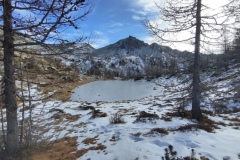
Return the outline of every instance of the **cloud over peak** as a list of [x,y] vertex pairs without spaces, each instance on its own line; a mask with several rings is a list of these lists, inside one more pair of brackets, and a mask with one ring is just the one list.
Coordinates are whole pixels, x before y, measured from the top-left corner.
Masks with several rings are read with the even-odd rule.
[[154,0],[147,0],[149,1],[143,0],[138,0],[134,1],[132,5],[138,8],[141,8],[141,10],[137,12],[141,13],[139,12],[150,14],[159,12],[158,11],[158,9],[156,5]]

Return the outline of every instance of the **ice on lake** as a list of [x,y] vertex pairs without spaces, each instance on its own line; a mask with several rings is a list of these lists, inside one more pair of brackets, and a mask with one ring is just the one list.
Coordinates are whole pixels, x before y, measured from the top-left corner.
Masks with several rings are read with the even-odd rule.
[[137,81],[129,80],[131,81],[112,80],[109,80],[105,81],[97,81],[89,83],[85,85],[80,86],[74,89],[73,93],[71,96],[71,100],[76,101],[80,101],[78,102],[85,101],[89,102],[104,101],[111,102],[127,100],[136,100],[147,97],[151,96],[155,96],[159,95],[162,91],[161,87],[152,82],[141,81]]

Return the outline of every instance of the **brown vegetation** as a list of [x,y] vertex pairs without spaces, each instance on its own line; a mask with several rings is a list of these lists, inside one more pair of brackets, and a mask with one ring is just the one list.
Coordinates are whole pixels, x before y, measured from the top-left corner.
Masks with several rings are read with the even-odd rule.
[[87,138],[82,141],[82,143],[83,143],[87,145],[92,144],[96,144],[97,139],[98,141],[97,137],[99,136],[96,136],[92,138]]
[[29,158],[26,159],[30,160],[53,160],[51,159],[60,160],[74,160],[78,158],[79,158],[77,151],[77,137],[69,138],[70,137],[65,137],[50,144],[45,147],[35,148],[37,149],[33,150],[31,149],[29,154],[30,154]]
[[214,132],[214,130],[219,128],[218,125],[224,125],[225,127],[225,124],[221,122],[216,122],[212,120],[207,118],[208,117],[204,117],[202,120],[195,124],[190,124],[184,125],[172,130],[173,131],[195,131],[199,129],[205,130],[207,132]]
[[118,113],[113,114],[109,119],[110,123],[111,124],[120,124],[125,123],[125,122],[122,115]]
[[146,134],[151,134],[158,133],[162,135],[168,135],[169,132],[165,129],[163,128],[152,128],[154,129],[150,129],[152,130]]

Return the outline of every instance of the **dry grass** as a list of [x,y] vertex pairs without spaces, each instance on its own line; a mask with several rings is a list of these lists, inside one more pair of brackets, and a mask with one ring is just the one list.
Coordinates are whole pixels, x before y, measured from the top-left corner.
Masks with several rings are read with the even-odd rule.
[[160,119],[158,115],[154,112],[155,113],[148,113],[144,111],[140,111],[139,113],[140,114],[136,116],[136,120],[132,123],[140,123],[138,122],[145,123],[156,123],[156,120]]
[[78,158],[77,149],[77,137],[69,138],[70,137],[66,137],[64,138],[63,138],[54,142],[46,147],[41,148],[41,147],[35,150],[31,150],[29,153],[29,158],[28,156],[27,160],[53,160],[51,159],[58,160],[74,160]]
[[68,113],[56,113],[52,115],[51,118],[55,120],[54,123],[55,124],[60,124],[62,122],[67,120],[69,122],[73,122],[77,121],[80,117],[80,115],[72,115]]
[[164,121],[168,122],[172,121],[172,117],[166,116],[167,115],[162,115],[160,119],[164,120]]
[[239,128],[240,127],[240,123],[238,122],[234,123],[229,123],[229,126],[234,126]]
[[204,130],[208,132],[212,132],[219,127],[216,126],[220,124],[212,120],[207,118],[203,118],[201,121],[200,120],[198,124],[197,124],[199,129],[200,129]]
[[82,141],[82,143],[83,143],[87,145],[92,144],[96,144],[96,143],[98,139],[96,138],[99,136],[96,136],[92,138],[87,138]]
[[74,127],[78,127],[79,128],[84,127],[89,123],[87,122],[81,122],[72,126]]
[[92,110],[92,114],[91,118],[105,117],[107,117],[107,113],[103,112],[99,110],[94,110],[96,109]]
[[[68,66],[61,62],[61,60],[59,59],[49,57],[37,56],[38,55],[33,56],[25,55],[23,52],[22,56],[22,60],[19,55],[15,57],[15,64],[17,69],[16,72],[20,72],[19,68],[23,68],[23,77],[19,76],[21,75],[20,73],[16,74],[16,80],[19,80],[24,79],[26,82],[27,78],[31,84],[37,84],[38,88],[37,89],[42,92],[46,96],[50,94],[48,93],[56,93],[50,97],[59,100],[66,101],[70,99],[70,96],[72,91],[75,87],[94,81],[90,78],[85,76],[80,82],[79,77],[79,73],[78,73]],[[27,88],[27,83],[24,83],[24,88]],[[18,102],[22,102],[19,100],[18,98]]]
[[237,129],[240,127],[240,118],[237,117],[233,118],[225,117],[222,119],[227,120],[231,122],[227,125],[232,126]]
[[55,93],[54,96],[50,97],[57,100],[66,101],[70,100],[70,99],[73,89],[81,85],[86,84],[91,82],[93,80],[90,78],[85,78],[81,81],[78,81],[78,80],[70,82],[65,82],[57,83],[59,82],[54,83],[53,81],[53,84],[42,87],[41,88],[44,94],[49,94],[47,93],[55,91],[56,95]]
[[142,135],[143,136],[147,136],[155,134],[160,134],[162,136],[170,134],[169,133],[169,131],[163,128],[154,128],[149,131],[150,132],[145,133],[141,133],[139,132],[131,134],[132,136],[136,137],[140,137]]
[[87,148],[82,149],[78,151],[76,152],[78,153],[76,153],[78,157],[80,157],[87,153],[88,151],[95,150],[104,151],[106,148],[107,147],[101,144],[97,144],[99,145]]
[[143,134],[139,132],[138,132],[136,133],[130,134],[135,137],[139,137]]
[[226,120],[235,122],[239,122],[240,124],[240,118],[236,117],[235,118],[223,117],[223,120]]
[[167,112],[166,115],[170,117],[179,117],[184,118],[191,119],[191,111],[186,110],[183,112],[174,111],[172,112]]
[[158,133],[162,135],[168,135],[169,132],[165,129],[163,128],[152,128],[154,129],[150,129],[152,130],[146,134],[153,134]]
[[203,110],[201,110],[203,114],[213,116],[215,114],[211,111],[202,109]]
[[214,130],[219,128],[218,125],[224,125],[225,127],[225,124],[221,122],[216,122],[212,120],[207,118],[208,117],[204,117],[202,120],[195,124],[189,124],[181,126],[175,129],[172,129],[172,131],[183,131],[181,132],[188,131],[195,131],[199,129],[205,130],[207,132],[214,132]]
[[[84,148],[80,150],[77,150],[77,137],[69,138],[70,137],[65,137],[50,144],[46,146],[42,147],[41,146],[38,148],[34,150],[32,149],[27,151],[22,159],[27,160],[71,160],[75,160],[78,158],[79,158],[88,152],[92,150],[97,150],[102,151],[106,149],[106,146],[102,145],[103,144],[98,144],[95,146],[90,147],[88,148]],[[86,138],[86,139],[81,142],[88,145],[91,144],[96,144],[97,138],[97,136],[93,138]]]
[[225,114],[236,113],[240,112],[240,108],[234,107],[234,108],[230,110],[226,110],[221,113],[221,114]]

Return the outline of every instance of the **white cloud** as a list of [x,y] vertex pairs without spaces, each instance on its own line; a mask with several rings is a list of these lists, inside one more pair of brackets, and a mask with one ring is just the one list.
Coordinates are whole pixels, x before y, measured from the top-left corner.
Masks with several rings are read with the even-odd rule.
[[109,40],[108,37],[104,36],[99,37],[101,38],[97,38],[90,44],[95,48],[100,48],[105,46],[109,44]]
[[144,18],[144,17],[136,15],[132,15],[132,19],[138,21],[145,19]]
[[123,23],[117,22],[111,22],[113,23],[109,26],[112,27],[120,27],[124,25]]
[[97,35],[103,35],[103,32],[99,31],[95,31],[94,34]]
[[131,5],[132,7],[130,10],[130,12],[134,13],[132,15],[132,19],[137,21],[147,19],[156,19],[159,15],[159,10],[157,6],[156,7],[156,3],[158,4],[165,0],[157,0],[159,1],[153,0],[147,0],[149,1],[143,0],[135,0],[137,1],[132,1]]
[[132,19],[137,21],[142,20],[147,18],[145,17],[153,16],[153,17],[157,16],[157,11],[158,11],[156,6],[154,2],[155,1],[151,1],[137,0],[132,4],[132,7],[134,8],[130,9],[130,13],[131,12],[133,13],[132,18]]
[[168,46],[172,48],[172,49],[176,49],[182,51],[188,51],[193,52],[194,46],[190,44],[182,43],[160,43],[159,39],[156,37],[149,35],[145,36],[138,38],[145,42],[149,44],[149,45],[153,43],[156,43],[164,46]]
[[114,29],[109,29],[108,32],[109,33],[113,34],[118,32],[122,30],[122,28],[112,28]]
[[145,19],[147,15],[147,12],[143,11],[144,10],[140,11],[142,10],[131,9],[130,11],[133,13],[132,18],[134,20],[139,21]]
[[147,12],[134,9],[129,10],[135,14],[143,16],[146,16],[147,14]]
[[[136,0],[132,2],[132,5],[135,7],[141,8],[142,10],[133,9],[130,11],[134,12],[134,11],[139,14],[140,13],[144,13],[144,15],[152,13],[158,13],[159,11],[159,10],[156,5],[157,3],[160,6],[162,6],[165,0]],[[211,8],[219,8],[228,2],[228,0],[224,0],[218,1],[220,0],[203,0],[202,4],[206,5]]]
[[149,36],[140,37],[140,41],[141,40],[149,44],[151,44],[155,42],[156,41],[154,37],[149,35]]
[[[133,1],[132,5],[136,7],[141,8],[141,10],[137,12],[142,13],[140,12],[149,14],[153,13],[157,13],[159,11],[156,5],[154,0],[135,0],[137,1]],[[164,0],[159,0],[162,1]],[[159,1],[158,2],[159,4]]]

